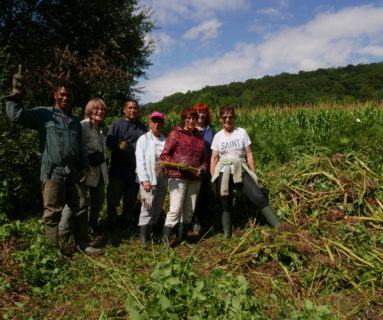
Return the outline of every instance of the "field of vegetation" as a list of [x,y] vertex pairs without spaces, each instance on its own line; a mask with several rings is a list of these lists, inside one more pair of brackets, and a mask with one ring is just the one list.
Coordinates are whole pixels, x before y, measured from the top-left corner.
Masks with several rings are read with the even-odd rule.
[[[93,259],[79,252],[68,258],[51,248],[44,236],[38,197],[38,182],[24,184],[25,164],[37,165],[35,135],[27,133],[20,136],[17,126],[2,120],[7,129],[1,136],[0,191],[0,316],[5,319],[276,319],[383,319],[383,105],[377,102],[351,105],[328,104],[296,107],[268,107],[261,109],[242,108],[237,110],[236,125],[246,128],[250,136],[257,170],[272,204],[280,219],[288,226],[279,233],[269,227],[240,193],[236,193],[235,230],[232,240],[221,240],[219,226],[207,234],[193,247],[183,244],[167,250],[157,242],[146,248],[140,246],[136,228],[131,226],[95,240],[95,244],[103,247],[104,255]],[[165,131],[169,132],[179,120],[179,114],[167,113]],[[219,122],[216,115],[212,123],[219,129]],[[18,151],[30,147],[21,157]]]

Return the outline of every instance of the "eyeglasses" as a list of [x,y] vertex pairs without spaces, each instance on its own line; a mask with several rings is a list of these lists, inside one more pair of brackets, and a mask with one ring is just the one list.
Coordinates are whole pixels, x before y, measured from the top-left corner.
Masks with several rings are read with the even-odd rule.
[[221,119],[226,120],[230,120],[234,119],[234,116],[221,116]]
[[107,111],[103,108],[95,108],[94,107],[93,112],[99,112],[97,111],[104,113]]

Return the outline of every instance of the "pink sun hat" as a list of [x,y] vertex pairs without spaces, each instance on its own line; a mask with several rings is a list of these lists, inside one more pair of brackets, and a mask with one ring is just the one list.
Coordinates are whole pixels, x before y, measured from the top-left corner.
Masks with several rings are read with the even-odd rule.
[[149,119],[151,119],[155,117],[158,117],[163,119],[163,120],[165,119],[163,114],[157,111],[155,111],[150,115]]

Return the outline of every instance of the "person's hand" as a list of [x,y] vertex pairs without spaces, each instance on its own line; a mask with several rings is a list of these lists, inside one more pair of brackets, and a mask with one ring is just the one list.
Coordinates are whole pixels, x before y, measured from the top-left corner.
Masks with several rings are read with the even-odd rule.
[[203,177],[207,174],[207,170],[206,167],[202,166],[201,167],[200,165],[199,170],[198,172],[199,176]]
[[149,192],[151,188],[151,183],[148,181],[146,181],[142,183],[143,187],[146,192]]
[[88,175],[88,171],[84,170],[81,171],[80,179],[80,183],[82,183],[87,179]]
[[123,140],[123,142],[122,140],[119,144],[119,148],[122,150],[125,150],[127,145],[127,142]]
[[22,82],[23,78],[22,71],[22,66],[20,63],[18,66],[18,71],[17,73],[13,75],[12,86],[13,86],[12,91],[12,92],[16,94],[17,92],[18,94],[22,93]]
[[255,170],[252,170],[252,172],[255,176],[256,177],[255,181],[258,187],[261,189],[264,187],[257,174]]

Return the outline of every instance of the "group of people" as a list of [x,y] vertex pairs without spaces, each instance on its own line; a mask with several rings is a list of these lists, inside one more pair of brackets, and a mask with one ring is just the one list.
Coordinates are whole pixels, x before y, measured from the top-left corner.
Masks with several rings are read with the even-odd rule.
[[[7,113],[12,121],[17,121],[26,127],[39,130],[39,150],[42,156],[41,175],[44,208],[43,221],[47,238],[54,246],[59,247],[68,242],[71,232],[78,247],[89,255],[98,255],[102,251],[89,245],[88,225],[92,231],[98,229],[99,214],[103,206],[107,188],[107,215],[106,226],[111,230],[120,224],[131,225],[135,220],[133,211],[140,191],[141,205],[138,223],[141,242],[146,245],[152,236],[154,224],[158,224],[162,212],[165,196],[169,188],[170,204],[162,230],[162,241],[169,245],[173,228],[178,225],[178,241],[187,241],[193,222],[207,228],[213,188],[223,210],[221,218],[225,238],[230,238],[232,230],[231,219],[233,208],[233,188],[240,188],[253,204],[259,209],[270,225],[276,228],[279,222],[261,188],[255,170],[254,161],[250,146],[251,142],[246,130],[235,126],[235,110],[228,106],[220,108],[219,118],[224,128],[217,133],[211,125],[211,115],[208,106],[200,103],[181,112],[181,122],[165,137],[162,132],[165,122],[165,116],[156,110],[148,118],[149,129],[138,119],[139,109],[137,101],[130,99],[123,106],[124,116],[111,124],[107,134],[104,122],[108,106],[99,98],[90,100],[85,108],[85,118],[82,122],[72,113],[73,87],[69,81],[59,81],[54,88],[55,105],[51,107],[41,107],[25,110],[21,102],[21,85],[15,76],[12,94],[4,98]],[[107,147],[111,153],[109,172],[107,166]],[[121,215],[116,214],[122,198],[123,202]]]

